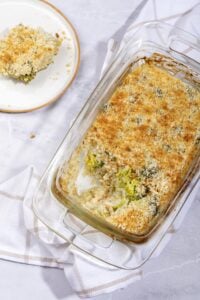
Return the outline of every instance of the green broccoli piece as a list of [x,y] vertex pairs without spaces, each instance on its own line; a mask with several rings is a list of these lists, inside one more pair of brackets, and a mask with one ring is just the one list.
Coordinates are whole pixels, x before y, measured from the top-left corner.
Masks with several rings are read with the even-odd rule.
[[89,171],[91,171],[91,172],[96,170],[98,168],[102,167],[104,164],[104,162],[100,160],[97,159],[96,154],[95,154],[91,152],[90,151],[86,157],[86,161],[85,159],[86,165]]
[[118,187],[124,189],[126,196],[130,201],[137,200],[137,193],[136,189],[139,184],[139,181],[135,178],[133,178],[133,171],[129,168],[124,168],[120,170],[119,171],[117,174]]
[[16,78],[18,80],[22,81],[26,83],[28,83],[35,78],[36,73],[32,73],[30,74],[22,75]]
[[137,193],[136,189],[138,185],[138,181],[134,179],[132,180],[127,182],[125,188],[126,195],[127,195],[130,200],[136,200]]

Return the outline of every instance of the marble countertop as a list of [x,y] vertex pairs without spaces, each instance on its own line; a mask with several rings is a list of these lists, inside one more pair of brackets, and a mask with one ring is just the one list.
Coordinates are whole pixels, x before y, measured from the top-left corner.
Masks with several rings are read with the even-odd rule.
[[[59,8],[65,12],[76,28],[80,38],[81,48],[81,66],[77,77],[67,93],[53,106],[31,113],[31,122],[29,122],[30,114],[12,115],[0,114],[0,121],[7,122],[14,128],[15,138],[21,140],[21,146],[29,138],[31,133],[36,134],[35,141],[31,141],[25,149],[23,160],[17,159],[14,152],[10,149],[10,162],[6,161],[0,157],[0,163],[5,177],[9,177],[14,170],[19,170],[29,164],[33,164],[42,172],[55,152],[65,133],[70,123],[86,100],[98,81],[101,67],[105,57],[107,42],[130,15],[137,0],[52,0]],[[110,299],[120,300],[124,299],[129,300],[137,299],[141,300],[154,299],[152,300],[169,299],[193,300],[200,299],[200,228],[199,223],[200,217],[200,198],[198,194],[180,229],[159,257],[148,262],[144,268],[144,278],[122,290],[106,295],[99,296],[93,299],[99,300]],[[7,261],[0,260],[0,299],[5,300],[27,300],[47,300],[53,300],[60,299],[64,300],[79,299],[74,293],[66,279],[62,270],[25,265]],[[55,106],[60,107],[60,116],[55,126],[50,126],[48,122],[55,120],[56,115]],[[34,153],[31,163],[28,159],[30,152]],[[175,0],[178,8],[182,5],[180,0]],[[190,7],[186,0],[183,11]],[[45,154],[45,160],[43,153],[44,145],[48,145]],[[70,113],[71,119],[64,117]],[[47,135],[48,129],[52,133]]]

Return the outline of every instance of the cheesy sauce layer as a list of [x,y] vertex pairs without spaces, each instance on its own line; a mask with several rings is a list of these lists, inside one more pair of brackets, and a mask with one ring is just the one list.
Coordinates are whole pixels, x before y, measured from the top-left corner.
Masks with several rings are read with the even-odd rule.
[[65,167],[60,178],[60,185],[64,192],[93,214],[98,215],[116,227],[129,233],[140,235],[148,233],[154,223],[169,206],[182,183],[194,158],[199,151],[200,137],[200,94],[197,90],[148,62],[130,72],[125,76],[108,101],[104,104],[91,127]]

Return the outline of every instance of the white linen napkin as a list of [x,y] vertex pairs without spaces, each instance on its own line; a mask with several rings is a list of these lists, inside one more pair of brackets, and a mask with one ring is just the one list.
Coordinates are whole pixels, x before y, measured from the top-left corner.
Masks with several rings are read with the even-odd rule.
[[[0,225],[0,258],[31,264],[52,267],[64,268],[65,275],[75,291],[81,297],[92,297],[103,293],[107,293],[119,288],[124,287],[130,283],[143,277],[142,270],[132,271],[119,270],[114,268],[107,268],[103,265],[97,265],[95,260],[89,262],[84,256],[73,255],[68,250],[68,244],[60,238],[47,229],[34,215],[31,208],[33,191],[38,183],[40,177],[34,167],[30,166],[14,176],[0,184],[0,206],[1,212]],[[161,1],[148,1],[144,8],[135,21],[134,19],[133,27],[141,22],[154,19],[163,19],[174,24],[179,20],[178,24],[182,26],[186,24],[188,30],[192,30],[193,33],[198,34],[199,30],[193,23],[185,21],[182,16],[195,5],[199,1],[182,1],[181,6],[177,5],[172,0],[167,2]],[[102,73],[109,63],[116,51],[115,41],[111,40],[108,44],[108,49]],[[12,139],[9,133],[9,128],[3,123],[1,127],[0,142],[5,144],[6,140],[10,146],[9,139]],[[196,188],[187,202],[187,206],[180,216],[178,222],[180,223],[194,199],[198,188]],[[3,172],[4,166],[3,160],[6,155],[5,149],[5,155],[0,157]],[[164,246],[164,243],[157,253],[159,255]],[[192,12],[196,15],[198,7]],[[127,30],[126,38],[132,27]]]
[[[57,253],[58,256],[52,255],[46,246],[37,236],[37,235],[43,227],[37,226],[37,221],[32,212],[27,211],[28,207],[24,206],[24,199],[26,194],[32,196],[33,191],[38,183],[38,178],[34,173],[32,167],[29,167],[8,180],[0,184],[0,209],[1,213],[0,224],[0,257],[4,259],[25,263],[44,266],[63,268],[63,262],[60,258],[59,251]],[[44,239],[46,233],[42,233],[43,239]],[[34,232],[33,236],[30,232]],[[24,218],[24,213],[27,218]]]

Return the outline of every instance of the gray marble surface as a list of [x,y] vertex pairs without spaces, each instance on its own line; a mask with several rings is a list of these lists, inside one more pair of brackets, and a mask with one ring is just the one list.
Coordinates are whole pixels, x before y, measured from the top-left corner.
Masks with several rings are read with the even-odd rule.
[[[66,111],[71,112],[71,119],[66,119],[66,124],[60,124],[58,120],[58,125],[61,130],[55,130],[55,139],[51,141],[42,131],[48,124],[44,124],[36,141],[38,145],[29,145],[26,151],[34,151],[32,162],[41,171],[45,168],[62,139],[71,120],[77,113],[98,81],[100,70],[105,56],[107,41],[119,28],[127,19],[137,4],[137,0],[54,0],[53,2],[66,13],[76,28],[80,37],[81,47],[81,67],[77,78],[69,90],[58,103],[48,108],[42,110],[39,114],[35,112],[31,114],[32,122],[27,128],[22,130],[23,125],[28,122],[30,115],[8,116],[6,117],[16,128],[16,139],[20,130],[20,138],[24,141],[29,132],[36,130],[35,126],[39,119],[43,119],[53,120],[55,106],[59,106],[63,108],[60,118],[63,121]],[[196,300],[200,299],[200,196],[198,195],[184,221],[184,224],[159,257],[148,262],[144,268],[144,278],[122,290],[114,292],[110,295],[104,295],[94,298],[97,300],[111,299],[120,300],[124,299],[129,300],[165,299]],[[52,300],[61,299],[66,300],[77,299],[65,278],[62,270],[38,267],[10,262],[0,260],[0,300],[27,300]],[[23,166],[21,160],[15,161],[15,170],[19,169],[29,163],[26,159],[26,153],[24,154]],[[45,160],[40,160],[43,151],[42,143],[48,143],[50,146],[45,154]],[[2,167],[8,170],[9,165],[2,161]],[[181,0],[175,0],[177,6],[181,6]],[[9,170],[5,176],[9,176]]]

